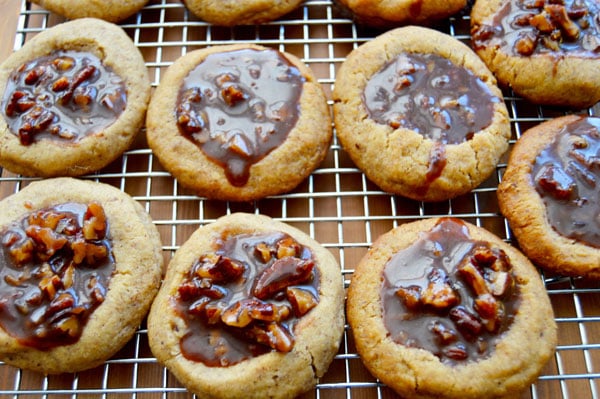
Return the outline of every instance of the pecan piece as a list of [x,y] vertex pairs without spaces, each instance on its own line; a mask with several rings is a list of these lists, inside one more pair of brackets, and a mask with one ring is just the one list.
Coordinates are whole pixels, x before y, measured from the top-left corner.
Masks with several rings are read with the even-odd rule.
[[402,301],[408,310],[412,311],[416,311],[421,305],[421,288],[415,285],[407,287],[400,287],[395,293]]
[[422,293],[421,300],[424,305],[432,307],[438,310],[445,310],[459,303],[460,299],[458,295],[448,282],[448,278],[445,272],[439,268],[433,268],[428,277],[430,280],[427,287]]
[[250,329],[245,331],[246,336],[261,344],[268,346],[280,352],[286,353],[291,351],[293,349],[294,339],[291,333],[282,325],[275,323],[269,323],[264,327],[255,325]]
[[576,194],[577,186],[574,180],[561,168],[551,164],[544,164],[535,177],[535,180],[540,187],[546,192],[559,200],[565,200],[570,198]]
[[531,32],[520,33],[518,39],[516,40],[514,45],[515,49],[520,55],[527,56],[533,54],[537,45],[537,35]]
[[82,229],[84,238],[87,240],[93,240],[104,239],[106,232],[106,216],[102,207],[100,204],[93,202],[88,205],[87,211],[84,216],[84,221]]
[[45,71],[45,67],[41,66],[38,66],[31,70],[25,75],[24,79],[24,83],[28,85],[33,85],[38,82],[40,78],[44,75]]
[[205,296],[212,299],[220,299],[226,296],[227,292],[225,288],[213,284],[207,279],[198,280],[194,279],[194,280],[182,283],[178,288],[178,293],[183,301],[193,300]]
[[280,259],[289,256],[296,257],[300,255],[301,247],[292,237],[287,237],[282,239],[277,242],[276,247],[277,258]]
[[253,291],[253,295],[260,299],[265,299],[271,297],[276,293],[290,286],[302,283],[309,280],[315,263],[311,260],[304,260],[292,257],[286,257],[277,260],[271,265],[265,269],[257,279]]
[[225,103],[230,107],[234,107],[239,103],[246,100],[247,96],[242,89],[234,85],[229,85],[221,90],[221,95]]
[[201,278],[206,278],[217,284],[222,283],[235,281],[241,277],[245,270],[244,264],[236,260],[215,254],[202,256],[194,268],[194,274]]
[[[221,315],[221,319],[223,323],[231,327],[243,328],[249,325],[253,320],[250,314],[251,309],[258,305],[259,301],[250,299],[245,299],[247,300],[237,301],[231,306],[224,310]],[[265,304],[262,301],[261,304]]]
[[38,254],[43,256],[46,259],[54,255],[59,250],[63,248],[68,243],[68,239],[58,234],[52,229],[33,225],[27,227],[25,231],[28,237],[32,238],[40,247],[38,249]]
[[480,335],[483,330],[483,326],[480,320],[463,306],[455,306],[449,313],[450,318],[454,323],[459,331],[469,340],[470,340],[479,335]]
[[273,253],[271,248],[265,243],[259,243],[259,244],[255,246],[255,248],[254,252],[256,257],[260,259],[262,263],[267,263],[271,260]]
[[108,250],[106,246],[87,242],[82,239],[78,239],[71,243],[71,248],[73,251],[73,262],[76,264],[80,264],[85,261],[88,265],[93,266],[107,258],[108,254]]
[[79,321],[76,316],[72,315],[61,319],[54,324],[54,329],[60,333],[60,335],[67,336],[73,338],[79,336],[81,327]]
[[561,31],[567,40],[574,41],[578,39],[580,34],[580,30],[576,23],[572,21],[567,12],[566,7],[562,5],[553,4],[549,4],[544,7],[544,11],[546,11],[554,23],[559,26]]
[[430,331],[435,335],[436,341],[441,345],[448,345],[457,341],[458,337],[457,333],[452,329],[448,327],[443,323],[439,321],[435,321],[429,327]]
[[552,22],[547,12],[543,12],[532,16],[529,20],[529,24],[534,27],[542,33],[547,34],[551,33],[556,27]]
[[295,317],[301,317],[307,313],[318,304],[318,300],[310,291],[303,289],[295,287],[288,287],[286,290],[286,296],[292,307]]
[[486,281],[483,276],[480,272],[478,268],[473,265],[470,261],[470,258],[468,258],[459,266],[458,270],[461,277],[465,280],[467,284],[473,291],[477,295],[481,295],[489,293],[488,287]]

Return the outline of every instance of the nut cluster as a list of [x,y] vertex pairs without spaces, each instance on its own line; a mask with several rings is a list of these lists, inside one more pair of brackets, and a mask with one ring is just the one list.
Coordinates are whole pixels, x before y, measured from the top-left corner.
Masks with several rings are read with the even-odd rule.
[[[289,326],[293,319],[302,317],[318,304],[318,299],[314,293],[302,285],[310,283],[314,277],[314,260],[302,258],[302,247],[290,237],[286,236],[272,245],[262,242],[255,246],[253,255],[257,262],[257,274],[252,282],[249,278],[249,266],[224,254],[212,253],[201,256],[191,269],[187,278],[178,288],[176,299],[186,304],[189,317],[198,319],[205,325],[229,330],[249,341],[264,345],[280,352],[290,352],[294,344],[294,336]],[[240,287],[248,284],[252,285],[245,298],[234,297],[233,292],[241,292]]]
[[[479,352],[485,352],[487,343],[481,338],[485,334],[498,334],[506,318],[503,300],[512,294],[514,285],[514,279],[511,272],[512,268],[505,253],[499,249],[492,249],[484,245],[476,245],[468,256],[457,266],[456,279],[451,278],[444,269],[437,267],[432,268],[427,276],[428,283],[424,288],[414,285],[398,288],[396,294],[409,312],[417,313],[428,312],[448,317],[452,325],[435,320],[428,327],[429,331],[434,334],[437,343],[442,349],[443,355],[453,360],[466,360],[470,355],[460,339],[477,343]],[[459,291],[460,286],[466,286],[472,298],[464,298]]]
[[[78,129],[78,125],[92,124],[92,119],[85,116],[91,114],[102,119],[117,116],[125,109],[125,89],[120,84],[107,90],[107,86],[115,84],[104,75],[109,74],[99,62],[95,63],[86,58],[80,58],[65,54],[54,54],[22,65],[11,75],[4,104],[5,115],[11,119],[16,119],[12,124],[15,132],[23,145],[31,145],[38,134],[46,133],[54,137],[70,140],[78,138],[81,133]],[[69,113],[82,113],[80,123],[68,123]],[[102,109],[98,110],[96,103],[101,105]]]
[[9,331],[24,341],[40,347],[50,347],[65,343],[71,343],[77,340],[90,313],[104,301],[107,287],[104,274],[98,270],[109,263],[112,256],[107,240],[107,220],[102,206],[96,203],[80,206],[83,211],[83,225],[79,225],[79,216],[71,212],[70,208],[80,204],[70,204],[64,209],[53,208],[36,211],[27,216],[21,225],[11,227],[2,234],[1,239],[5,262],[12,262],[2,271],[3,283],[8,287],[0,298],[0,323],[15,315],[23,319],[19,331]]
[[[541,188],[543,192],[549,194],[557,200],[576,200],[578,196],[583,194],[578,192],[578,180],[588,187],[594,188],[599,186],[597,169],[600,163],[596,155],[595,151],[600,141],[600,134],[596,131],[590,131],[591,135],[571,135],[566,139],[563,147],[565,148],[564,154],[569,157],[566,159],[557,159],[554,163],[547,162],[542,165],[534,178],[537,185]],[[565,164],[564,168],[561,164]]]
[[515,50],[520,54],[526,56],[533,54],[538,46],[553,51],[560,51],[562,43],[572,43],[579,42],[584,50],[595,52],[600,51],[600,38],[590,29],[594,24],[600,24],[600,16],[591,13],[584,0],[575,0],[569,6],[565,0],[524,0],[523,5],[524,9],[530,11],[515,18],[512,23],[519,27],[533,27],[534,30],[523,32],[514,44]]

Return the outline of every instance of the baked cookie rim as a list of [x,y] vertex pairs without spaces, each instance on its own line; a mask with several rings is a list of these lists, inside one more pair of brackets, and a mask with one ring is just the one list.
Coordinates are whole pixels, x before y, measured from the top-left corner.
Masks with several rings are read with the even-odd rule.
[[[495,77],[473,51],[464,44],[449,36],[429,28],[412,26],[393,29],[363,44],[349,54],[337,73],[336,84],[333,91],[333,99],[334,121],[338,138],[353,160],[365,173],[372,180],[387,191],[396,192],[414,199],[425,200],[440,200],[427,196],[417,196],[401,185],[407,182],[405,174],[393,167],[383,168],[371,168],[354,149],[358,146],[364,146],[363,153],[379,153],[385,151],[397,158],[400,154],[390,147],[383,148],[371,148],[377,145],[374,140],[358,139],[359,134],[370,137],[374,135],[387,143],[395,136],[408,135],[410,144],[414,150],[426,145],[426,152],[429,154],[436,141],[425,137],[411,129],[401,127],[396,129],[374,121],[370,117],[362,99],[362,93],[371,76],[377,72],[388,62],[403,53],[436,54],[467,70],[482,81],[498,101],[493,104],[493,116],[489,125],[475,134],[472,139],[456,144],[446,144],[447,162],[441,176],[430,184],[425,183],[428,164],[420,165],[419,179],[422,185],[429,185],[428,192],[441,191],[443,200],[463,194],[480,184],[495,170],[496,164],[508,148],[508,141],[511,134],[508,113],[501,90],[497,87]],[[469,175],[462,167],[462,163],[454,158],[455,153],[460,160],[463,151],[478,161],[474,164],[482,170],[480,177]],[[455,179],[449,175],[457,173],[463,178],[462,189],[451,188],[440,186],[440,182],[446,179]],[[406,150],[407,156],[402,155],[407,161],[414,162],[411,151]],[[492,161],[488,166],[478,160],[491,157]],[[424,41],[422,37],[427,37],[432,40]],[[368,64],[363,60],[373,60]],[[449,191],[459,191],[450,195]]]
[[[305,80],[300,98],[298,102],[300,109],[298,120],[282,143],[267,154],[261,160],[249,165],[249,178],[246,184],[240,187],[232,186],[225,174],[225,169],[210,158],[195,144],[181,134],[177,125],[175,112],[179,90],[184,78],[210,54],[249,49],[279,51],[271,48],[252,44],[234,44],[217,46],[195,50],[178,59],[169,67],[151,99],[146,121],[148,144],[165,168],[185,186],[207,196],[208,191],[217,199],[240,201],[245,201],[257,199],[291,190],[303,181],[323,160],[329,148],[333,133],[332,123],[326,97],[312,70],[294,55],[286,52],[280,52],[294,67],[298,68]],[[279,176],[278,187],[267,187],[261,179],[262,175]],[[194,178],[198,173],[209,174],[213,183]],[[301,158],[301,154],[308,154],[306,161]],[[222,187],[214,187],[217,180]],[[180,163],[182,157],[186,159],[185,164]],[[318,115],[313,118],[308,117],[313,113]],[[280,161],[287,160],[285,164]]]
[[[220,218],[213,222],[197,229],[179,249],[169,265],[166,278],[153,305],[148,318],[149,342],[154,355],[182,382],[186,381],[192,391],[207,394],[206,387],[210,387],[212,393],[219,392],[226,397],[234,397],[245,394],[243,381],[249,382],[253,376],[253,370],[248,371],[249,368],[261,370],[261,381],[255,383],[268,387],[277,380],[285,381],[292,376],[291,371],[305,379],[305,384],[316,383],[316,379],[324,374],[338,349],[344,325],[343,298],[344,294],[339,265],[331,253],[302,231],[294,227],[259,214],[234,213]],[[324,316],[327,329],[321,327],[319,336],[326,337],[326,341],[331,341],[325,346],[320,342],[315,341],[313,335],[295,334],[296,340],[293,350],[288,353],[270,352],[228,367],[209,367],[201,363],[188,360],[180,353],[179,342],[185,328],[185,323],[170,310],[169,298],[173,295],[193,261],[204,252],[212,250],[216,239],[224,235],[272,233],[280,231],[289,235],[300,244],[309,248],[317,261],[321,279],[319,289],[320,299],[319,304],[301,319],[296,327],[305,332],[318,328],[318,320]],[[292,368],[286,375],[272,370],[283,366]],[[294,387],[295,395],[303,392],[306,388]],[[169,306],[168,317],[164,312],[164,305]],[[174,325],[181,330],[177,333],[173,332]],[[270,392],[275,397],[280,397],[281,393]],[[279,376],[271,382],[271,376]],[[320,361],[317,356],[325,356]]]
[[[547,121],[526,130],[512,149],[506,169],[497,190],[498,204],[501,212],[507,219],[522,250],[537,264],[544,269],[571,276],[581,276],[600,279],[600,249],[561,235],[552,227],[546,216],[546,207],[531,178],[531,171],[536,158],[542,150],[548,146],[566,125],[581,118],[581,115],[568,115]],[[569,248],[568,252],[562,249]],[[524,238],[525,235],[533,237]]]
[[[11,73],[20,66],[39,57],[47,56],[58,50],[69,50],[89,52],[98,57],[104,65],[109,67],[122,79],[127,91],[127,103],[125,109],[112,123],[96,133],[85,136],[75,142],[66,142],[49,139],[37,140],[29,146],[21,145],[18,137],[10,129],[3,114],[0,120],[0,137],[2,149],[0,160],[7,164],[7,169],[27,175],[52,177],[66,174],[74,176],[97,170],[120,156],[129,146],[141,129],[150,97],[151,87],[146,66],[141,54],[127,35],[119,26],[96,18],[83,18],[62,23],[40,33],[27,42],[0,64],[0,93],[4,93]],[[65,165],[51,165],[46,161],[40,166],[39,153],[50,159],[65,159]],[[112,156],[97,157],[98,150],[112,154]],[[61,172],[65,169],[69,170],[65,173]]]
[[[429,231],[442,218],[431,218],[409,223],[416,228],[412,232],[405,223],[379,237],[356,267],[348,290],[347,315],[359,355],[366,360],[365,365],[373,374],[401,394],[427,398],[478,398],[484,393],[477,391],[482,381],[494,381],[495,391],[486,393],[495,397],[510,397],[510,391],[523,389],[537,377],[542,368],[530,365],[531,359],[523,358],[522,342],[538,342],[538,333],[547,335],[549,343],[541,349],[541,358],[543,363],[547,362],[553,354],[558,339],[550,302],[544,290],[541,278],[525,256],[487,231],[467,223],[471,239],[487,241],[505,250],[510,259],[518,279],[534,289],[534,293],[521,291],[521,304],[509,330],[504,332],[494,351],[487,358],[454,366],[445,365],[432,353],[422,349],[405,347],[392,341],[382,321],[381,312],[380,290],[382,282],[380,275],[391,256],[413,244],[423,232]],[[399,368],[383,371],[379,369],[384,362],[381,356],[390,356]],[[520,370],[527,370],[529,374],[525,382],[513,379],[512,374]],[[435,372],[419,367],[420,363],[437,366]],[[420,389],[402,387],[401,383],[409,381]],[[537,320],[536,328],[531,328],[528,323],[532,320]],[[369,314],[369,321],[362,321],[365,312]],[[365,278],[359,287],[355,280],[359,278]],[[539,298],[542,293],[542,306],[535,303]],[[407,370],[413,372],[406,375],[400,374]],[[523,341],[522,332],[529,339]],[[371,327],[375,332],[368,332]]]
[[[102,205],[108,221],[115,264],[105,299],[91,314],[78,341],[73,344],[59,346],[43,351],[21,344],[0,327],[0,354],[8,363],[50,374],[79,371],[94,367],[113,355],[129,340],[145,316],[159,287],[163,264],[162,247],[159,234],[150,217],[136,201],[116,188],[103,183],[64,177],[34,181],[20,191],[0,201],[3,211],[0,217],[0,230],[33,211],[70,202],[85,203],[97,202]],[[122,330],[109,330],[103,326],[107,320]],[[102,354],[98,355],[79,348],[93,348]],[[51,190],[55,185],[72,190],[66,192],[62,190]],[[126,312],[122,310],[125,303]],[[27,364],[33,361],[35,365]]]

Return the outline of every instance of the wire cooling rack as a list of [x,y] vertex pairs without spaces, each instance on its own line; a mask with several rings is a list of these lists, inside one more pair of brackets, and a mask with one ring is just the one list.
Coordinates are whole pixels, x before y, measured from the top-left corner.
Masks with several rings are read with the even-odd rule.
[[[153,218],[163,240],[163,252],[166,261],[199,225],[209,223],[222,215],[240,211],[265,214],[304,230],[334,254],[340,263],[344,279],[347,285],[355,265],[376,238],[399,224],[422,218],[453,215],[488,229],[507,241],[514,243],[507,222],[499,213],[496,198],[496,188],[505,167],[506,157],[502,160],[493,176],[469,194],[441,203],[416,202],[382,192],[359,171],[334,139],[324,163],[293,192],[249,203],[220,202],[198,197],[182,188],[161,166],[146,145],[143,132],[135,145],[118,160],[96,174],[83,177],[111,184],[127,192],[143,205]],[[337,69],[351,50],[381,32],[356,26],[329,0],[306,0],[296,11],[277,21],[258,26],[226,28],[211,26],[192,16],[178,0],[156,0],[150,2],[142,11],[121,24],[144,55],[153,85],[157,86],[165,69],[176,59],[190,50],[211,45],[235,43],[257,43],[295,54],[313,69],[330,99]],[[148,347],[146,330],[143,324],[128,345],[104,365],[85,372],[48,377],[14,368],[0,362],[0,397],[25,398],[184,398],[192,396],[153,357]],[[600,371],[600,289],[597,284],[579,280],[545,275],[544,280],[553,304],[559,329],[559,343],[556,354],[539,378],[520,398],[598,398]],[[395,394],[368,373],[356,353],[350,329],[346,328],[339,351],[328,372],[305,398],[396,398]],[[505,99],[511,117],[512,143],[527,129],[544,120],[565,114],[564,110],[533,106],[505,91]],[[18,49],[33,35],[64,20],[22,0],[13,49]],[[469,43],[469,19],[466,11],[435,27],[463,42]],[[0,196],[4,197],[21,189],[30,180],[3,170],[0,179]]]

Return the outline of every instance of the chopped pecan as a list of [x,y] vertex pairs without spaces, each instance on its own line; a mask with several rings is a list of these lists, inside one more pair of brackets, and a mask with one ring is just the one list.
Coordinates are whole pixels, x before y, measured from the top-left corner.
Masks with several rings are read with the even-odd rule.
[[535,177],[535,180],[540,187],[543,190],[558,200],[563,200],[568,199],[575,195],[577,187],[576,183],[571,176],[570,176],[561,168],[556,165],[551,164],[547,164],[543,166]]
[[194,274],[201,278],[207,278],[216,284],[235,281],[241,277],[245,270],[244,264],[236,260],[227,257],[215,255],[215,254],[202,256],[194,268]]
[[299,244],[295,240],[290,237],[287,237],[277,242],[276,247],[277,258],[279,259],[290,256],[292,257],[296,257],[300,255],[301,248]]
[[237,104],[246,100],[247,96],[241,88],[235,85],[229,85],[221,90],[221,95],[224,101],[228,106],[233,107],[237,105]]
[[396,294],[402,301],[408,310],[413,311],[418,310],[421,305],[421,287],[412,285],[408,287],[400,287],[396,290]]
[[288,287],[286,290],[286,296],[292,307],[295,317],[301,317],[307,313],[319,303],[316,297],[309,291],[304,289],[293,287]]
[[255,325],[250,329],[245,331],[246,336],[261,344],[268,346],[280,352],[287,353],[293,349],[294,339],[291,333],[282,325],[275,323],[269,323],[264,327]]
[[257,278],[253,291],[253,295],[260,299],[265,299],[271,297],[276,293],[290,286],[306,282],[311,276],[314,265],[313,260],[304,260],[292,257],[285,257],[277,260],[263,271],[261,275]]
[[254,319],[250,316],[250,311],[256,306],[258,301],[250,299],[246,300],[238,301],[231,306],[224,310],[221,315],[221,319],[223,323],[231,327],[243,328],[249,325]]
[[97,203],[93,202],[88,205],[88,208],[84,217],[84,221],[82,229],[84,238],[87,240],[96,240],[105,238],[107,225],[106,222],[106,216],[103,207]]
[[473,265],[470,261],[470,258],[468,258],[459,266],[458,270],[460,275],[466,282],[476,295],[481,295],[489,293],[488,287],[486,281],[481,273],[478,268]]
[[516,40],[514,45],[516,51],[520,54],[524,56],[528,56],[532,54],[535,50],[537,43],[538,38],[534,33],[530,32],[520,33],[518,39]]
[[451,320],[453,321],[457,328],[463,335],[466,339],[470,340],[480,335],[483,329],[483,326],[480,320],[474,315],[468,311],[465,307],[461,306],[456,306],[450,310],[449,315]]
[[449,283],[446,273],[441,268],[433,268],[428,277],[429,278],[429,282],[427,286],[423,291],[421,296],[421,300],[424,305],[432,307],[438,310],[443,310],[448,309],[459,303],[460,299],[458,295]]
[[85,261],[88,265],[93,266],[106,259],[108,255],[108,250],[106,246],[93,243],[87,242],[82,239],[78,239],[73,241],[71,245],[71,249],[73,250],[73,262],[78,265]]
[[573,41],[577,40],[580,34],[580,30],[576,23],[573,22],[567,13],[567,11],[564,5],[553,4],[549,4],[544,7],[544,11],[547,12],[552,21],[558,26],[563,34],[567,40]]
[[264,263],[268,263],[271,259],[273,254],[273,249],[270,247],[265,243],[259,243],[255,248],[254,252],[256,257],[257,256],[260,260],[260,261]]
[[458,340],[458,336],[456,332],[439,321],[435,321],[429,328],[434,334],[439,344],[445,346],[455,342]]
[[231,135],[227,141],[226,145],[229,150],[234,153],[245,158],[250,158],[253,153],[253,146],[250,140],[240,131],[240,132]]
[[181,284],[178,289],[178,293],[183,301],[193,300],[203,296],[213,299],[220,299],[227,295],[226,289],[217,285],[214,285],[206,279],[200,280],[193,279],[195,280],[188,281]]

